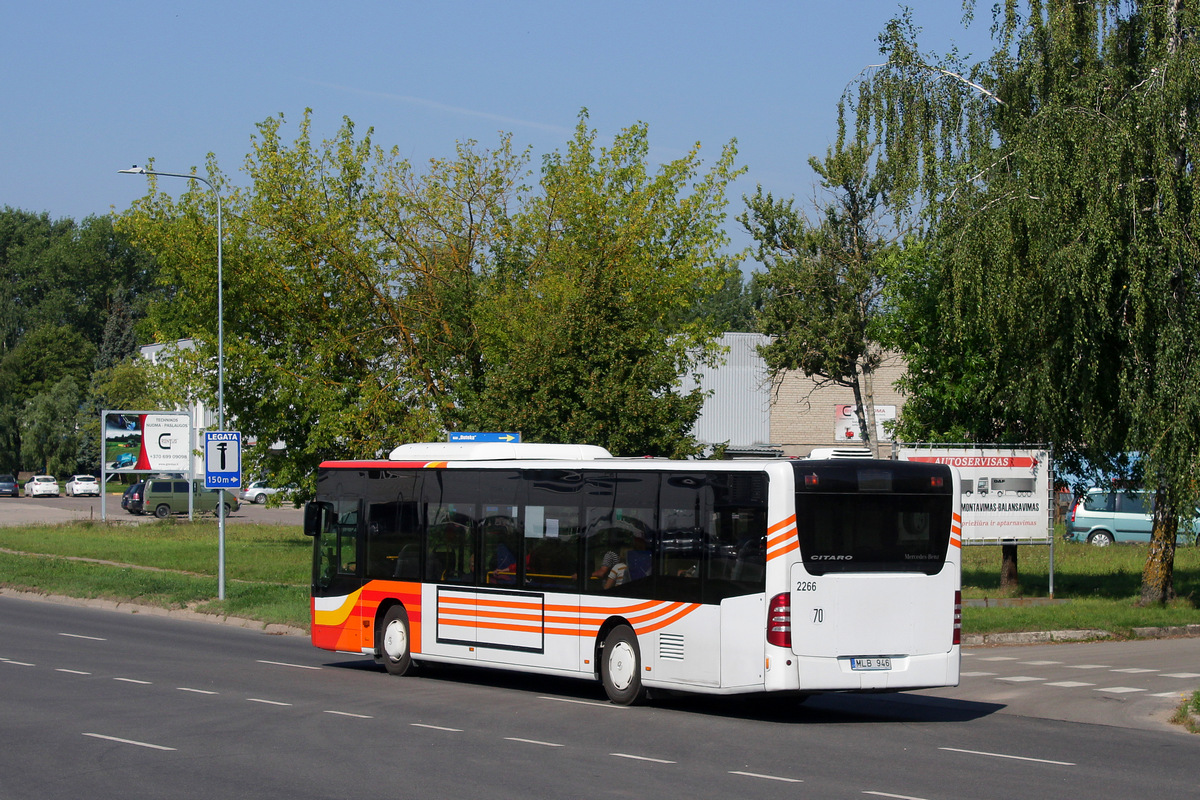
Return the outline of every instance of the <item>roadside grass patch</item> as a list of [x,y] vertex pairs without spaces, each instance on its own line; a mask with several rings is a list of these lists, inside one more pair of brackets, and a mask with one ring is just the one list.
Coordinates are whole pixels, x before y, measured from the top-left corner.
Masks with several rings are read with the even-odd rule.
[[[297,526],[226,522],[226,600],[217,601],[218,525],[212,518],[190,523],[173,519],[137,524],[86,521],[52,526],[0,527],[0,585],[13,589],[181,608],[308,628],[312,543]],[[1165,607],[1136,607],[1146,546],[1113,546],[1101,549],[1090,545],[1055,543],[1055,601],[1065,601],[1037,605],[1049,595],[1049,547],[1020,546],[1018,597],[1030,603],[988,608],[963,607],[963,633],[978,634],[1030,631],[1098,629],[1119,637],[1132,637],[1134,628],[1200,624],[1200,547],[1178,547],[1175,563],[1175,586],[1179,599]],[[963,547],[963,599],[999,598],[1000,547]]]
[[1200,691],[1197,691],[1183,701],[1171,718],[1171,722],[1182,726],[1191,733],[1200,735]]

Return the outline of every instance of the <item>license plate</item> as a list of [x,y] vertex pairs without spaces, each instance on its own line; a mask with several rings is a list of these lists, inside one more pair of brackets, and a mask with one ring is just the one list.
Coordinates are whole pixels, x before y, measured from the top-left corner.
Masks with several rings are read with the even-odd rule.
[[869,657],[865,658],[850,658],[851,669],[856,671],[865,670],[890,670],[892,666],[890,657]]

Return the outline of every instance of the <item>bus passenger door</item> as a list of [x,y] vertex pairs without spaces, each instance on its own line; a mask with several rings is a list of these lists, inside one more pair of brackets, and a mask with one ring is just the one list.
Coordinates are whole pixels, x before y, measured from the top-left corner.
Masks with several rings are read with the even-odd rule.
[[361,550],[361,503],[358,497],[344,497],[334,501],[325,501],[309,504],[313,511],[305,512],[313,521],[306,520],[306,532],[315,537],[312,589],[314,645],[349,652],[362,652],[364,647],[374,647],[369,635],[364,643],[360,590],[362,585]]

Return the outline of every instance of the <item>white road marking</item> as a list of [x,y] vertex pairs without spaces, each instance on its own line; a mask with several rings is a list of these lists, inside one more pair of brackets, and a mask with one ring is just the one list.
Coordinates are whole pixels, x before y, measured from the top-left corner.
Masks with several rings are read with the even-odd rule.
[[1019,662],[1023,665],[1041,666],[1046,665],[1055,665],[1064,663],[1060,661],[1046,660],[1036,660],[1032,661],[1025,661]]
[[1176,673],[1162,674],[1161,677],[1187,679],[1200,678],[1200,673],[1194,673],[1187,672],[1183,673]]
[[58,635],[66,637],[82,639],[94,641],[108,641],[105,638],[60,632]]
[[1109,665],[1082,664],[1084,665],[1068,665],[1068,668],[1077,669],[1110,669]]
[[729,774],[783,782],[798,783],[804,782],[800,779],[790,778],[779,776],[770,775],[741,771],[730,771]]
[[1158,672],[1160,670],[1143,668],[1122,668],[1120,669],[1112,669],[1111,672],[1134,674]]
[[1122,687],[1105,687],[1094,689],[1094,691],[1118,694],[1141,692],[1147,691],[1145,689],[1133,687]]
[[668,760],[623,753],[610,753],[611,756],[635,760],[666,764],[674,764],[678,762]]
[[263,660],[257,660],[257,663],[301,669],[316,670],[322,669],[321,667],[317,666],[296,664],[292,663]]
[[1096,685],[1093,683],[1070,681],[1062,681],[1058,682],[1051,682],[1044,685],[1066,688],[1076,688]]
[[998,680],[1014,682],[1044,681],[1045,679],[1040,677],[1022,676],[1010,676],[1006,677],[1000,677]]
[[566,745],[561,744],[515,737],[504,737],[509,741],[532,744],[550,747],[562,747]]
[[210,690],[204,690],[186,687],[177,687],[179,691],[182,691],[207,695],[216,695],[220,693]]
[[411,726],[450,732],[462,732],[462,729],[458,729],[447,727],[425,724],[415,723],[411,723]]
[[249,702],[253,702],[278,706],[290,707],[293,704],[285,702],[275,701],[257,698],[247,698]]
[[1001,656],[994,656],[990,657],[983,657],[979,659],[982,661],[1013,661],[1017,660],[1017,657]]
[[82,733],[85,736],[120,743],[164,751],[175,751],[175,748],[143,742],[94,733]]
[[1075,762],[1067,762],[998,753],[971,750],[947,747],[939,747],[938,750],[968,754],[1033,762],[1065,766],[1076,766]]
[[863,791],[863,794],[867,795],[890,798],[894,798],[896,800],[927,800],[924,798],[874,791]]
[[620,706],[605,702],[576,700],[574,699],[553,697],[547,696],[543,696],[538,698],[540,699],[575,704],[586,705],[596,707],[601,707],[611,709],[616,709],[627,710],[630,706]]
[[114,681],[125,682],[140,685],[152,685],[152,683],[148,681],[121,677],[112,678]]
[[20,666],[35,666],[35,664],[27,662],[23,662],[9,659],[5,658],[0,658],[0,662]]
[[327,710],[323,713],[362,719],[373,719],[373,716],[334,710]]
[[959,677],[982,677],[993,676],[997,674],[992,672],[980,672],[961,672]]
[[56,671],[64,673],[72,674],[81,675],[87,676],[93,673],[82,671],[63,668],[56,668],[55,672]]

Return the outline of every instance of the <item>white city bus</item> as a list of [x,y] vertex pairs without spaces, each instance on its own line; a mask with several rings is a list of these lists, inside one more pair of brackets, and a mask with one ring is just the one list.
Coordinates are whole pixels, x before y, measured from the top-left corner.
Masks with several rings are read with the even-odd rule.
[[958,685],[960,653],[960,489],[956,471],[944,465],[872,460],[675,460],[611,458],[602,448],[569,445],[435,444],[401,445],[386,460],[325,462],[319,468],[316,499],[306,507],[305,532],[313,537],[312,640],[318,648],[373,656],[397,676],[426,661],[470,664],[600,680],[612,703],[639,703],[653,687],[722,694],[754,692],[888,691]]

